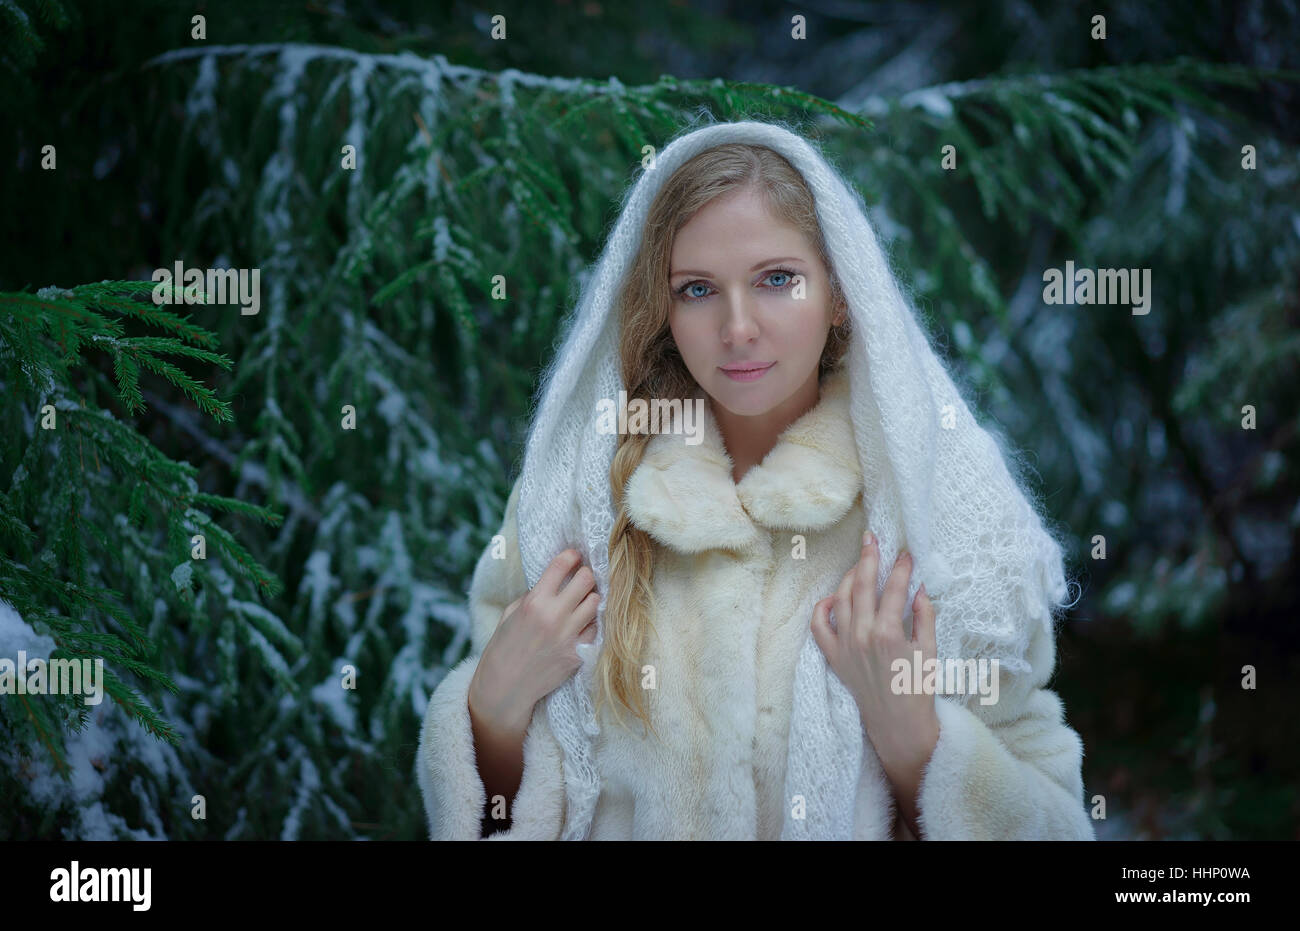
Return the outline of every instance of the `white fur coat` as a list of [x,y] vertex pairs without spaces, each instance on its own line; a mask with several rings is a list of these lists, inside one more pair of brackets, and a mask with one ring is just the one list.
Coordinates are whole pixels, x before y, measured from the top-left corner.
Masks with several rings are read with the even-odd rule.
[[[834,372],[823,382],[821,401],[787,429],[765,459],[734,483],[731,462],[707,404],[702,443],[690,446],[671,433],[655,435],[626,489],[629,517],[657,541],[654,630],[644,663],[653,666],[656,687],[648,692],[650,713],[664,744],[604,720],[593,746],[602,784],[589,839],[778,839],[789,800],[783,798],[794,668],[818,599],[830,594],[861,554],[863,482],[850,419],[846,376]],[[999,700],[990,706],[937,695],[940,735],[919,792],[920,823],[924,839],[1094,839],[1093,827],[1083,804],[1081,739],[1064,721],[1061,701],[1046,686],[1056,661],[1052,636],[1035,626],[1027,675],[1001,671]],[[432,839],[479,839],[488,801],[476,765],[467,701],[469,681],[505,607],[527,590],[517,544],[517,484],[499,532],[506,538],[506,559],[492,559],[490,546],[477,563],[469,594],[473,654],[448,672],[431,697],[420,736],[417,768]],[[558,839],[565,819],[564,758],[539,701],[525,740],[523,778],[510,812],[512,825],[489,839]],[[892,790],[873,751],[868,753],[855,800],[855,839],[914,839],[898,816]]]

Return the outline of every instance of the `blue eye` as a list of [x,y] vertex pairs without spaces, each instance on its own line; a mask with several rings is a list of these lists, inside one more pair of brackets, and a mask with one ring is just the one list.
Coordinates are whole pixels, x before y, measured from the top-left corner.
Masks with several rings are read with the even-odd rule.
[[[791,269],[780,268],[771,270],[765,274],[762,280],[766,280],[774,277],[783,277],[787,280],[780,284],[768,286],[768,290],[784,291],[791,287],[795,280],[801,274]],[[706,288],[706,293],[709,287],[701,281],[695,280],[684,284],[675,289],[674,294],[678,299],[686,302],[697,303],[707,299],[707,293],[697,296],[691,296],[686,293],[691,289],[697,287]]]

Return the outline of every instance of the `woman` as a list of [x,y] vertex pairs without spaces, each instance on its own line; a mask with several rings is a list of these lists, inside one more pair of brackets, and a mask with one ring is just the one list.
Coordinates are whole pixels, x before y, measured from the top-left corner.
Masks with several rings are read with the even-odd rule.
[[[858,197],[810,143],[777,124],[714,124],[680,136],[651,163],[633,188],[542,385],[541,398],[500,532],[476,567],[470,591],[473,654],[450,672],[432,695],[420,739],[418,773],[433,838],[632,839],[1093,839],[1082,801],[1081,743],[1047,684],[1054,665],[1054,615],[1065,592],[1061,550],[1008,470],[993,437],[977,424],[893,280]],[[634,409],[679,400],[652,434]],[[923,678],[935,659],[950,671],[980,668],[984,679]],[[601,413],[627,399],[617,434]]]

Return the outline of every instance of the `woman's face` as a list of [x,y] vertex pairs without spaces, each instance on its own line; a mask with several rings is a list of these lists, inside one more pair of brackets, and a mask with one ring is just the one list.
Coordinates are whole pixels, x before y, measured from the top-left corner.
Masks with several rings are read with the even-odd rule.
[[[756,416],[772,411],[817,377],[817,369],[831,324],[842,322],[842,315],[833,313],[828,273],[800,230],[774,220],[757,191],[743,190],[721,196],[702,208],[676,235],[671,256],[669,323],[676,345],[690,373],[714,401],[737,415]],[[737,366],[766,369],[747,374],[733,370]]]

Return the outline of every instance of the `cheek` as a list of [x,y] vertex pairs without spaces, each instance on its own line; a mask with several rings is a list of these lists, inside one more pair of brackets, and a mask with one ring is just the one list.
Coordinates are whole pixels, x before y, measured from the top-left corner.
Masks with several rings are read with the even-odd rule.
[[670,331],[682,357],[689,360],[702,351],[704,333],[699,320],[684,320],[679,314],[671,313],[669,320]]
[[808,305],[785,317],[780,322],[780,337],[786,346],[795,347],[813,354],[820,352],[824,344],[831,322],[832,313],[809,300]]
[[674,314],[669,317],[669,327],[671,335],[680,353],[682,349],[684,341],[682,330],[677,321],[677,316]]

